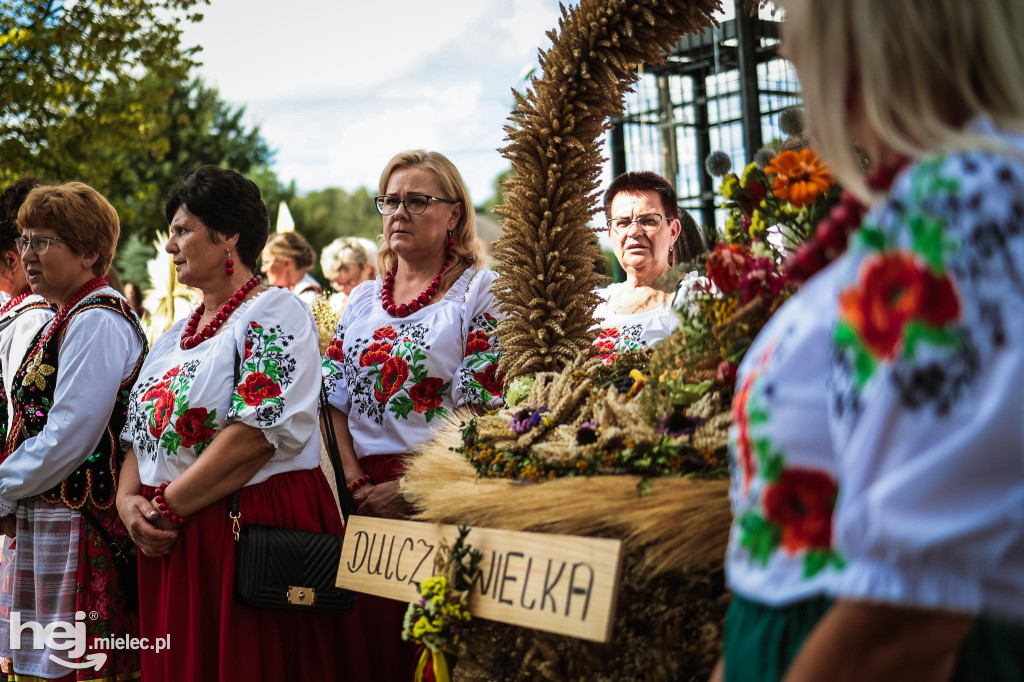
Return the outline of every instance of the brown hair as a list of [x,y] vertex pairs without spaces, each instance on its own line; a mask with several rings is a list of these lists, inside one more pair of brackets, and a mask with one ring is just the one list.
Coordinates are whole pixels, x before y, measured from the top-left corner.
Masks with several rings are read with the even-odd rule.
[[22,234],[27,229],[50,229],[76,253],[83,255],[97,254],[97,260],[92,266],[92,272],[98,276],[105,275],[113,259],[120,231],[118,214],[111,204],[98,192],[84,183],[72,182],[61,185],[37,187],[29,193],[18,214],[18,229]]
[[[391,176],[396,170],[416,166],[422,166],[430,169],[437,178],[442,191],[447,197],[459,202],[462,207],[462,214],[453,232],[456,245],[454,262],[442,277],[442,285],[444,289],[450,288],[469,267],[480,263],[480,256],[478,250],[474,208],[470,198],[468,189],[460,173],[451,161],[441,153],[421,150],[412,150],[397,154],[389,161],[381,175],[379,186],[379,194],[385,194]],[[378,271],[382,274],[386,273],[397,263],[397,256],[385,242],[378,254]]]
[[300,271],[308,271],[313,267],[316,257],[316,253],[304,237],[293,231],[277,233],[270,236],[264,249],[277,258],[290,258]]

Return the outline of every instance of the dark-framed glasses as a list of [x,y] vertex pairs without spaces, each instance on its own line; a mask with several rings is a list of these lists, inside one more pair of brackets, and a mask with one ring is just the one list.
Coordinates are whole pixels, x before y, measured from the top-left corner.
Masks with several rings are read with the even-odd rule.
[[386,216],[394,214],[397,211],[400,204],[404,204],[408,213],[415,215],[423,213],[431,201],[450,204],[456,204],[460,202],[426,195],[409,195],[403,200],[393,196],[382,195],[375,197],[375,204],[379,213]]
[[627,217],[613,218],[607,221],[607,227],[612,231],[620,234],[629,230],[632,224],[636,223],[642,231],[647,234],[652,234],[657,232],[660,228],[664,219],[662,215],[654,213],[639,216],[633,219]]
[[24,254],[29,248],[37,255],[45,254],[53,241],[66,243],[66,240],[55,237],[48,237],[36,236],[29,239],[18,236],[14,241],[19,253]]

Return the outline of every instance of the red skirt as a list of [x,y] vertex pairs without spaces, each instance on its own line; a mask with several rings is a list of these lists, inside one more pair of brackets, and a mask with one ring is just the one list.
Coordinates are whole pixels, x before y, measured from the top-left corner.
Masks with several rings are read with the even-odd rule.
[[[363,630],[367,639],[373,643],[374,656],[372,674],[374,682],[404,682],[413,679],[416,662],[416,645],[401,639],[401,634],[408,603],[360,593],[358,600]],[[364,471],[377,483],[396,480],[404,473],[403,457],[396,455],[379,455],[362,458],[360,463]]]
[[[213,681],[278,682],[282,680],[370,680],[368,653],[358,610],[349,615],[309,614],[244,606],[233,601],[234,544],[227,498],[191,515],[168,555],[154,558],[139,555],[141,636],[150,640],[170,636],[168,649],[158,654],[152,650],[142,651],[142,679],[148,682]],[[342,533],[344,529],[329,487],[320,468],[278,474],[263,482],[242,488],[238,493],[242,524],[258,524],[317,532]],[[152,497],[156,490],[145,485],[143,494]]]

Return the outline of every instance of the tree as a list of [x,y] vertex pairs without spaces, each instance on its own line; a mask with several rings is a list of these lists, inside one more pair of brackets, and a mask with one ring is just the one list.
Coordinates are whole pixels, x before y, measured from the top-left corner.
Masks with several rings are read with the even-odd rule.
[[136,87],[150,75],[178,81],[185,78],[192,65],[193,50],[182,50],[179,20],[201,20],[191,9],[207,0],[80,0],[71,4],[61,0],[0,0],[0,183],[30,172],[56,179],[73,178],[89,181],[102,191],[115,160],[109,156],[88,154],[98,149],[112,149],[160,152],[160,140],[151,136],[149,110],[159,104],[159,90]]

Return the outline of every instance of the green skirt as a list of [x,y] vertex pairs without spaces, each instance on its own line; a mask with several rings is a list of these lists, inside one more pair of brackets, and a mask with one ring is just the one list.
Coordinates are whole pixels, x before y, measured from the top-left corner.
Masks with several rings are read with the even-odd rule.
[[[725,619],[724,638],[725,682],[780,682],[798,653],[804,641],[830,606],[831,598],[817,597],[778,607],[765,606],[735,594]],[[1007,623],[982,616],[976,620],[959,651],[956,668],[950,682],[1016,682],[1024,680],[1024,625]]]

